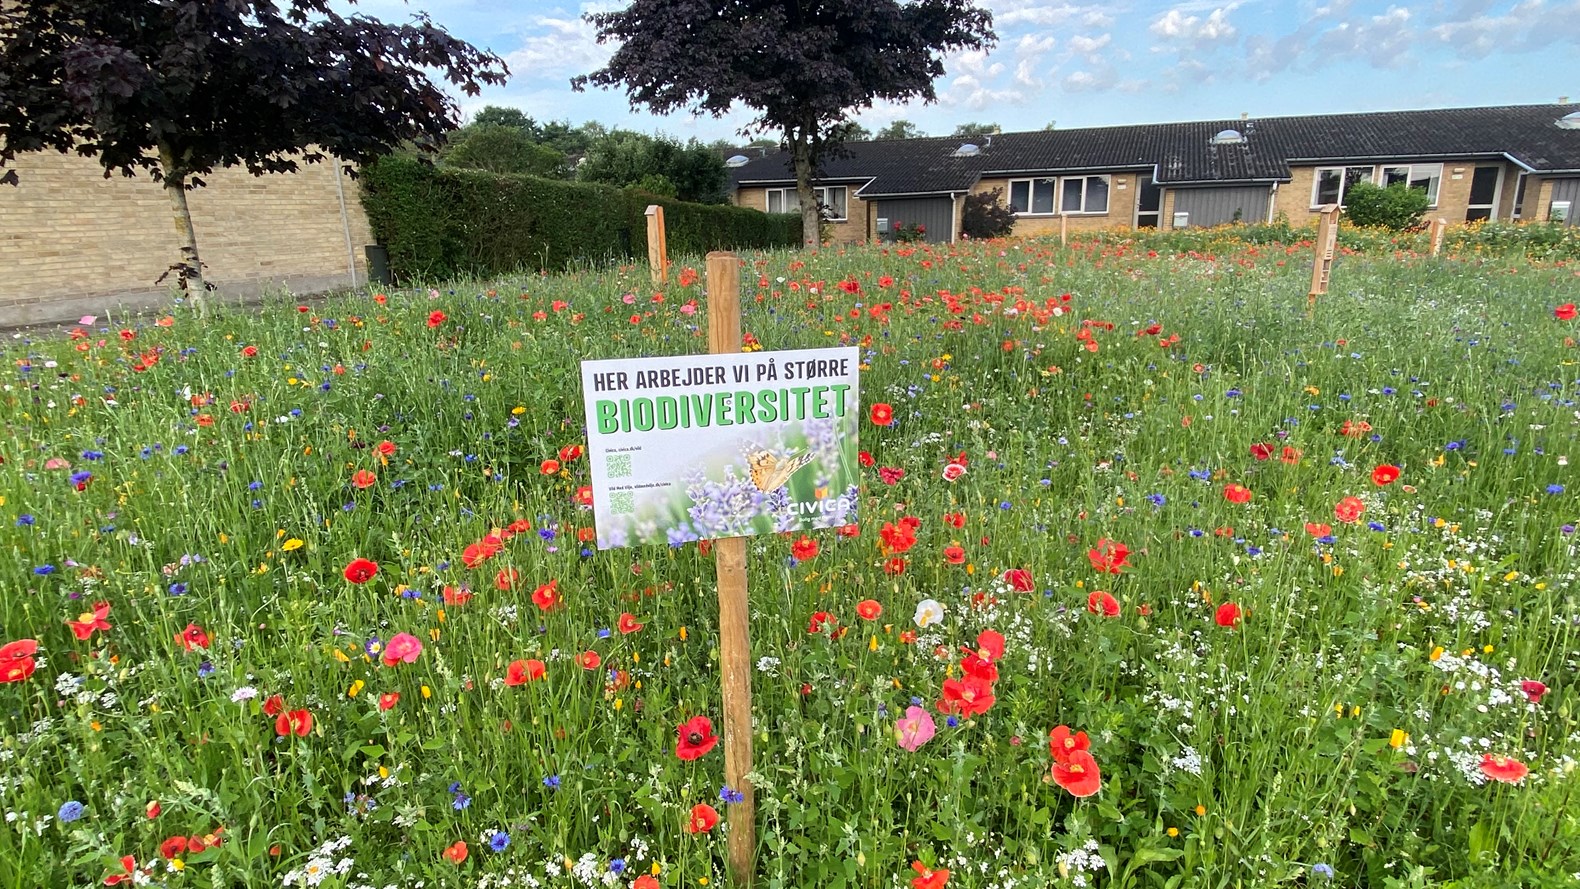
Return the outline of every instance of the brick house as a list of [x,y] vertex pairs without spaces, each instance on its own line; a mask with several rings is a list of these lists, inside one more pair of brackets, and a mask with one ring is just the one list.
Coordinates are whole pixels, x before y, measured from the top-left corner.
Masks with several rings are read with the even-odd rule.
[[[1169,228],[1284,219],[1303,225],[1325,204],[1339,202],[1353,182],[1403,183],[1426,190],[1432,202],[1426,215],[1456,223],[1484,220],[1562,220],[1573,226],[1580,217],[1580,104],[1552,104],[1189,122],[998,134],[966,145],[951,137],[851,143],[842,155],[827,162],[816,185],[837,242],[889,240],[900,226],[922,225],[930,242],[957,238],[965,195],[996,190],[1017,216],[1016,235],[1115,228]],[[792,212],[799,207],[787,152],[763,152],[735,158],[730,172],[735,204],[773,212]]]

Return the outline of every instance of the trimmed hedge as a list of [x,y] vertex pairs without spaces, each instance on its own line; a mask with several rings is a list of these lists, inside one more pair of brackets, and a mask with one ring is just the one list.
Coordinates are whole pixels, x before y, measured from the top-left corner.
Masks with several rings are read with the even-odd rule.
[[800,244],[801,222],[798,214],[766,214],[742,207],[694,204],[611,186],[439,168],[410,155],[389,155],[364,168],[359,176],[362,201],[376,240],[388,250],[392,272],[400,280],[430,280],[531,270],[560,270],[574,263],[612,261],[647,256],[645,207],[655,203],[664,207],[669,256],[701,255],[711,250],[791,247]]

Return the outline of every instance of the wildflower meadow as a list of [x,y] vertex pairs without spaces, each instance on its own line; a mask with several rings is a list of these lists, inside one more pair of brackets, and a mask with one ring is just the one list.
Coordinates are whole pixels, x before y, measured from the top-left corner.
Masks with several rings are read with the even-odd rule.
[[[1343,250],[1328,293],[1309,306],[1310,243],[1217,240],[1208,251],[1159,238],[889,245],[745,255],[741,313],[749,351],[857,345],[862,359],[856,507],[838,528],[749,540],[759,885],[765,887],[1559,887],[1580,881],[1577,561],[1580,265],[1518,256]],[[0,352],[0,887],[710,887],[728,884],[724,835],[741,789],[724,784],[715,572],[705,528],[672,529],[668,542],[596,551],[578,361],[706,352],[706,293],[696,257],[664,288],[632,266],[359,291],[321,301],[88,323],[64,333],[7,334]]]

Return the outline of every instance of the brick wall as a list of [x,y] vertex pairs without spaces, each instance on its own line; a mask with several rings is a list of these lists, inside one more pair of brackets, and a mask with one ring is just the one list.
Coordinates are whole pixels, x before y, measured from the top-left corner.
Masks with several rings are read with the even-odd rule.
[[[1018,216],[1012,234],[1019,237],[1058,235],[1062,217],[1065,221],[1065,230],[1069,233],[1084,232],[1115,228],[1128,229],[1133,227],[1139,194],[1138,186],[1141,175],[1134,172],[1117,172],[1110,174],[1109,209],[1104,213],[1077,213],[1058,215]],[[1009,180],[1005,178],[984,178],[973,187],[972,192],[983,193],[997,189],[1001,190],[1000,200],[1007,204],[1009,197]],[[1061,192],[1056,185],[1055,199],[1057,203]]]
[[[1496,164],[1486,161],[1451,160],[1443,162],[1437,206],[1426,211],[1425,219],[1444,218],[1451,224],[1464,224],[1474,169],[1478,166],[1503,166],[1502,190],[1498,198],[1498,218],[1507,220],[1512,211],[1513,191],[1518,169],[1508,164]],[[1274,216],[1283,215],[1294,225],[1308,225],[1315,221],[1317,213],[1311,205],[1317,166],[1291,167],[1291,181],[1280,184],[1275,199]],[[1383,166],[1358,163],[1353,166]]]
[[[868,203],[855,195],[860,183],[847,184],[847,217],[845,221],[829,223],[830,243],[841,244],[860,243],[876,239],[874,233],[869,230],[875,223],[869,220]],[[733,201],[735,205],[767,212],[767,188],[744,186],[737,189]]]
[[[14,161],[21,185],[0,190],[0,325],[55,321],[118,307],[158,306],[168,298],[168,286],[153,283],[179,256],[178,239],[168,199],[162,187],[146,176],[105,178],[96,160],[51,152],[23,154]],[[350,283],[349,261],[355,260],[357,282],[367,281],[362,246],[373,242],[353,179],[338,176],[336,163],[305,164],[299,173],[254,177],[242,170],[220,170],[205,178],[208,186],[187,193],[199,250],[207,279],[217,285],[221,297],[246,297],[282,285],[297,290],[325,289]],[[347,228],[353,250],[348,258]]]

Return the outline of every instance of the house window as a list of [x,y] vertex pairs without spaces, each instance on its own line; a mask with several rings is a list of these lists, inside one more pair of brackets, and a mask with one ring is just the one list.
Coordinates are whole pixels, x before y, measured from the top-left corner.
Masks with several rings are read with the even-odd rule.
[[[825,186],[814,188],[814,192],[823,210],[823,216],[825,220],[837,222],[848,220],[848,186]],[[766,205],[768,213],[798,213],[800,209],[798,193],[795,188],[779,188],[766,190]]]
[[1317,168],[1312,203],[1313,209],[1330,204],[1342,204],[1344,195],[1353,184],[1360,181],[1370,181],[1374,171],[1372,166],[1355,166],[1349,167]]
[[1012,212],[1023,215],[1041,215],[1054,213],[1055,180],[1051,178],[1009,180],[1009,205]]
[[1429,207],[1437,207],[1439,185],[1442,172],[1442,164],[1417,164],[1415,165],[1386,165],[1381,168],[1381,176],[1378,184],[1385,187],[1400,183],[1406,184],[1408,187],[1426,190],[1429,200]]
[[1528,180],[1526,172],[1520,172],[1517,176],[1515,187],[1514,205],[1511,218],[1516,219],[1522,218],[1526,187]]
[[1106,174],[1080,177],[1066,177],[1062,181],[1061,213],[1071,213],[1106,214],[1108,210],[1109,178]]

